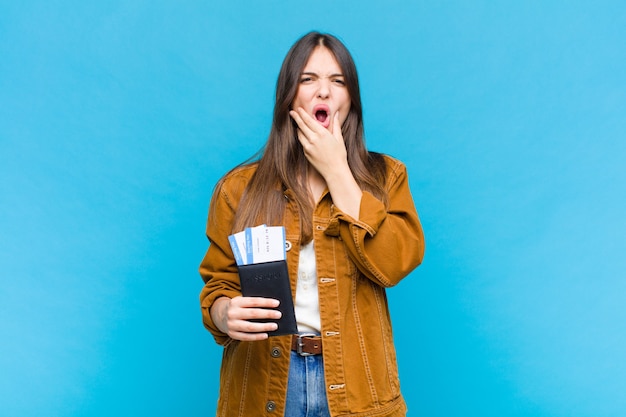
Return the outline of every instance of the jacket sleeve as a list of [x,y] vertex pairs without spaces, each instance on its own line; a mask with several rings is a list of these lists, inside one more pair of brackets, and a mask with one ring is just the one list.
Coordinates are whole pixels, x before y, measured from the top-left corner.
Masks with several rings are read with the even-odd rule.
[[215,300],[223,296],[232,298],[241,294],[239,276],[235,260],[228,241],[228,236],[231,232],[236,207],[232,206],[234,200],[227,192],[227,187],[223,184],[217,187],[211,202],[206,231],[210,244],[206,254],[199,267],[199,271],[205,284],[200,294],[200,299],[203,323],[206,328],[211,332],[216,342],[222,345],[228,344],[231,340],[228,336],[220,331],[214,323],[210,315],[209,311]]
[[384,287],[394,286],[422,262],[425,249],[424,235],[411,194],[405,165],[394,159],[388,158],[388,172],[387,189],[389,201],[388,207],[381,201],[368,192],[363,192],[358,220],[335,208],[328,229],[337,229],[351,259],[365,276]]

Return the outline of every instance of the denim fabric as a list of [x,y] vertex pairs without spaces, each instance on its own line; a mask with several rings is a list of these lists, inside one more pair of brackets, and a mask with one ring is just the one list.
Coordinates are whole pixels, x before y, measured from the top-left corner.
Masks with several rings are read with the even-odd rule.
[[325,387],[323,363],[323,355],[305,356],[301,356],[291,350],[291,359],[289,371],[288,387],[285,412],[284,417],[330,417]]

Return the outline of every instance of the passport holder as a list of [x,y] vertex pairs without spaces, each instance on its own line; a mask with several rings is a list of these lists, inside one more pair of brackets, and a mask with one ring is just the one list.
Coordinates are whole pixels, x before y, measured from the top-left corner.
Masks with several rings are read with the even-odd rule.
[[267,333],[271,336],[294,334],[298,334],[289,276],[286,262],[285,260],[262,263],[243,265],[238,266],[242,292],[243,296],[256,297],[262,297],[278,299],[280,303],[277,308],[282,314],[281,318],[277,320],[254,320],[262,322],[274,322],[278,324],[278,330]]

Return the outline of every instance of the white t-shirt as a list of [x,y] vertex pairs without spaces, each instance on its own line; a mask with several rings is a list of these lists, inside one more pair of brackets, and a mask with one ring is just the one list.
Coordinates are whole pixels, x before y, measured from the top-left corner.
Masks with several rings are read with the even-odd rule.
[[321,329],[317,277],[315,253],[313,240],[307,244],[300,247],[300,250],[295,302],[295,312],[298,330],[301,333],[320,333]]

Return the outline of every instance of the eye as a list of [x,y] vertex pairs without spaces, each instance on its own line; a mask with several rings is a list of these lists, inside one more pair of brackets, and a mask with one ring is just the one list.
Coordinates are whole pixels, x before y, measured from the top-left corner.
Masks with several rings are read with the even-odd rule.
[[346,85],[344,80],[342,79],[334,79],[333,82],[339,85],[344,86]]
[[312,81],[312,77],[308,76],[303,76],[305,77],[301,77],[300,82],[301,83],[310,83]]

